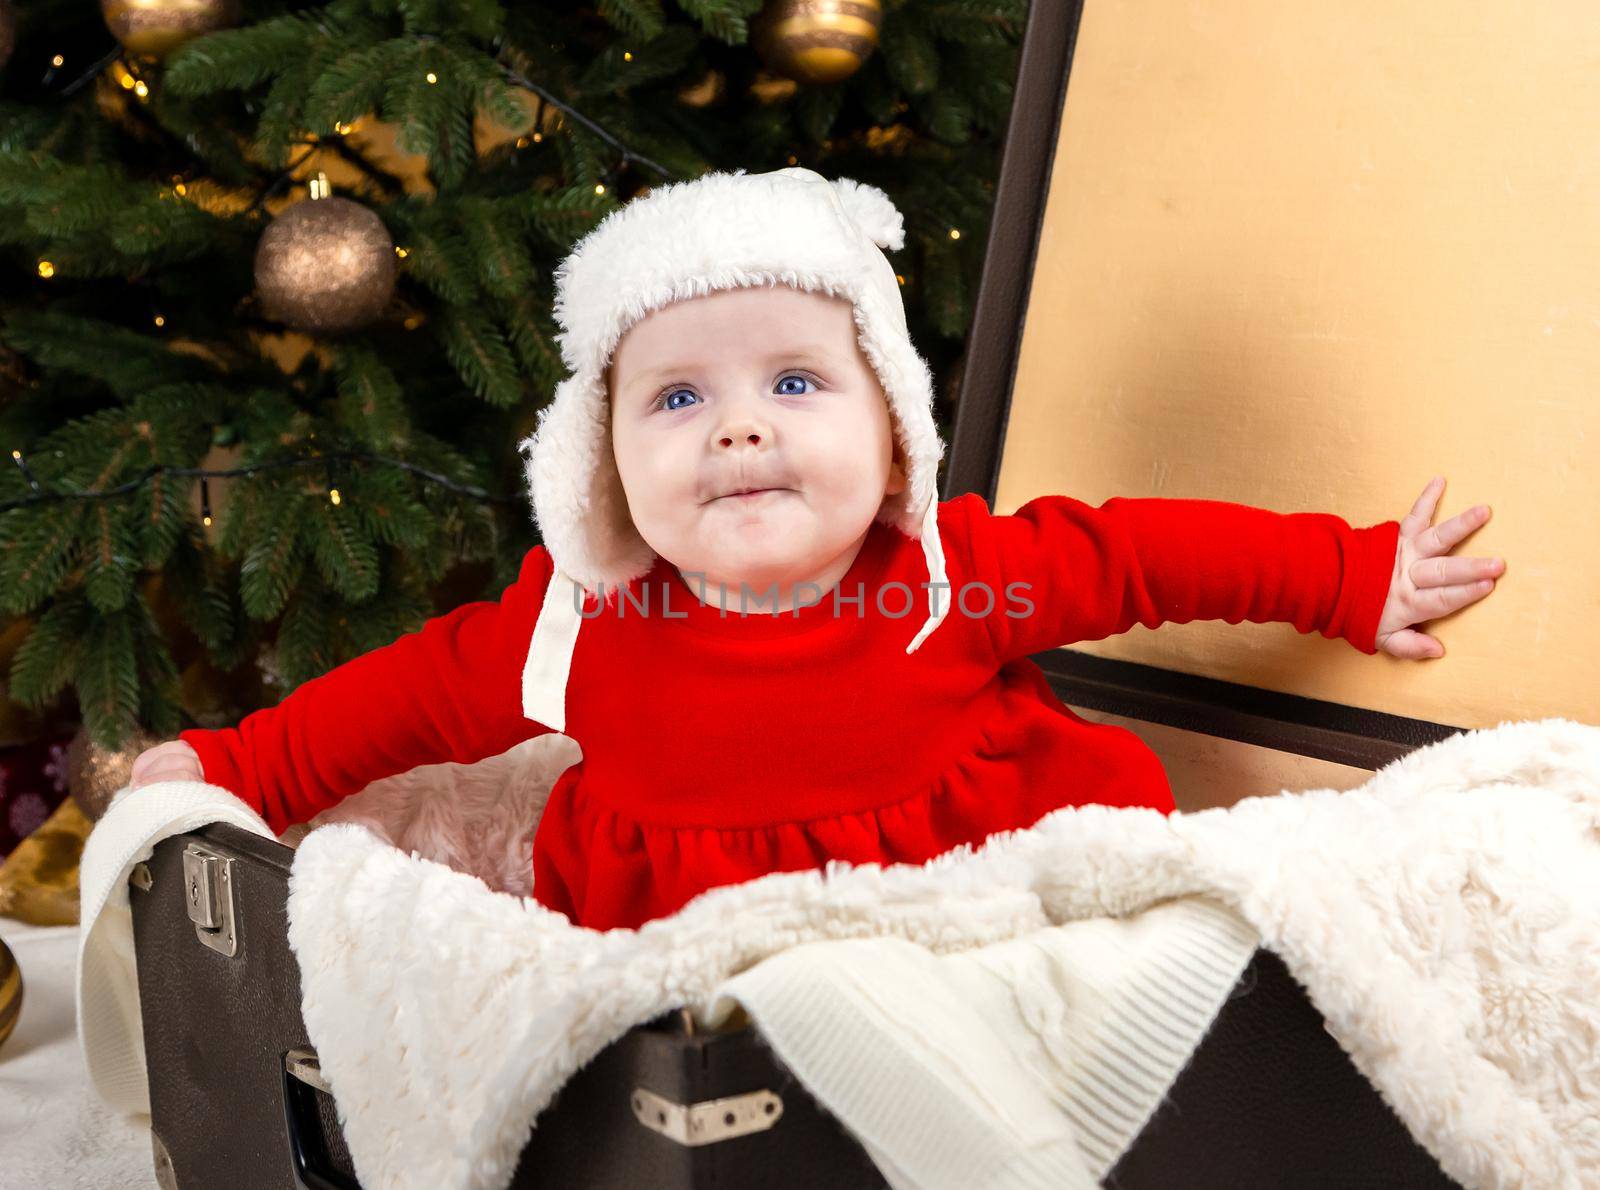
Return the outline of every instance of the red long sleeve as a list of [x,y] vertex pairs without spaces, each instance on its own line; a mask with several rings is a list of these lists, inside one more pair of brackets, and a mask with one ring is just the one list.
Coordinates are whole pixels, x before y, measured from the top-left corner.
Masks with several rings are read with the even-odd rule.
[[988,617],[998,658],[1004,661],[1085,640],[1097,640],[1126,631],[1136,622],[1148,627],[1206,619],[1291,622],[1299,632],[1344,638],[1362,652],[1374,654],[1377,623],[1391,583],[1399,529],[1398,520],[1357,529],[1331,513],[1283,513],[1231,502],[1201,499],[1112,497],[1097,508],[1068,496],[1048,495],[1030,500],[1011,515],[994,515],[980,499],[972,505],[971,537],[979,569],[1002,576],[1002,588],[995,591],[996,612]]
[[423,627],[301,684],[278,704],[247,715],[236,728],[184,730],[178,736],[197,751],[206,781],[229,790],[254,807],[276,833],[308,819],[376,780],[429,763],[475,761],[550,729],[521,715],[521,673],[531,635],[553,568],[546,548],[537,545],[526,554],[518,579],[495,601],[472,602],[426,622]]

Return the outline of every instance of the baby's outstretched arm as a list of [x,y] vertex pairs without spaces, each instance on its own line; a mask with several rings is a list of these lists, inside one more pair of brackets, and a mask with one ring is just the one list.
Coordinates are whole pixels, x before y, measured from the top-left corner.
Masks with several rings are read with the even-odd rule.
[[252,712],[234,728],[185,730],[177,737],[197,752],[206,781],[229,790],[254,807],[276,833],[307,819],[379,779],[428,763],[469,762],[491,756],[549,728],[523,718],[520,675],[553,567],[548,551],[537,545],[526,554],[518,579],[495,601],[472,602],[427,621],[421,628],[301,684],[276,705]]
[[[973,577],[992,587],[996,609],[985,617],[999,662],[1083,641],[1124,633],[1136,623],[1149,627],[1207,619],[1292,623],[1299,632],[1342,638],[1364,653],[1376,654],[1375,632],[1391,586],[1400,527],[1396,520],[1355,528],[1334,514],[1317,512],[1284,513],[1227,501],[1162,497],[1112,497],[1097,507],[1064,495],[1043,495],[1027,502],[1011,515],[993,515],[978,497],[971,497],[966,535]],[[980,607],[985,601],[972,594],[966,602]]]
[[1398,658],[1422,660],[1444,656],[1444,647],[1435,637],[1412,629],[1412,625],[1447,615],[1483,598],[1495,590],[1495,580],[1505,573],[1505,560],[1498,558],[1449,557],[1449,551],[1491,518],[1488,505],[1476,505],[1437,526],[1431,526],[1444,486],[1444,476],[1435,476],[1425,488],[1401,523],[1391,585],[1376,630],[1376,648]]

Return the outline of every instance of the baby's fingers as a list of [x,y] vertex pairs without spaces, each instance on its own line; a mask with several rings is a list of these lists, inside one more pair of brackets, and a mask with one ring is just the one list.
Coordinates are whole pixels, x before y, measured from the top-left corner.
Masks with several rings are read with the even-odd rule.
[[1415,536],[1414,541],[1418,555],[1425,558],[1448,552],[1473,532],[1488,522],[1492,514],[1487,505],[1477,505],[1438,525],[1424,530]]
[[153,764],[137,776],[130,779],[130,787],[136,789],[141,787],[166,781],[202,781],[202,775],[197,766],[176,761],[169,761],[165,763]]
[[1415,660],[1433,659],[1444,656],[1443,646],[1437,639],[1427,634],[1410,629],[1403,629],[1390,634],[1382,643],[1382,650],[1396,658]]
[[135,778],[143,776],[153,766],[160,765],[176,757],[189,754],[189,747],[185,742],[178,740],[169,740],[153,746],[140,753],[134,760],[129,776]]
[[1421,620],[1430,620],[1444,616],[1483,598],[1494,589],[1495,583],[1492,578],[1478,581],[1420,588],[1413,600]]
[[1436,587],[1454,584],[1468,584],[1485,579],[1500,577],[1504,572],[1504,560],[1496,558],[1478,558],[1447,556],[1438,556],[1418,559],[1411,564],[1407,574],[1416,587]]

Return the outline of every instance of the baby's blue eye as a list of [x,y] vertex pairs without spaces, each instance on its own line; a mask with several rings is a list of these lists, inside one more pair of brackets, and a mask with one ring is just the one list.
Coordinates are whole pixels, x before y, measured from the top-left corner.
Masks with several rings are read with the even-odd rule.
[[[658,403],[659,407],[669,410],[678,410],[687,406],[672,404],[672,398],[680,394],[695,395],[691,390],[680,388],[663,394]],[[804,384],[813,382],[804,373],[786,373],[779,381],[780,386],[784,381],[791,379],[799,379]],[[801,395],[803,394],[791,391],[782,393],[781,395]]]

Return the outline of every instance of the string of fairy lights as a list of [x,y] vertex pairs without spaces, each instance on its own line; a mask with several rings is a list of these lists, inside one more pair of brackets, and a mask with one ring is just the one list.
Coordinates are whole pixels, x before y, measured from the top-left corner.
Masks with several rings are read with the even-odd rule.
[[135,478],[113,488],[90,490],[48,490],[39,481],[20,450],[12,449],[11,456],[34,494],[0,503],[0,512],[35,504],[73,500],[111,499],[127,495],[164,474],[200,479],[202,521],[207,527],[212,524],[208,479],[249,475],[266,470],[321,467],[326,471],[326,495],[332,504],[339,505],[343,500],[334,471],[335,462],[375,463],[396,467],[418,475],[438,486],[487,504],[520,505],[523,498],[497,495],[475,486],[462,484],[443,475],[407,461],[361,451],[342,451],[306,457],[265,461],[237,468],[223,469],[188,468],[162,465],[152,466]]

